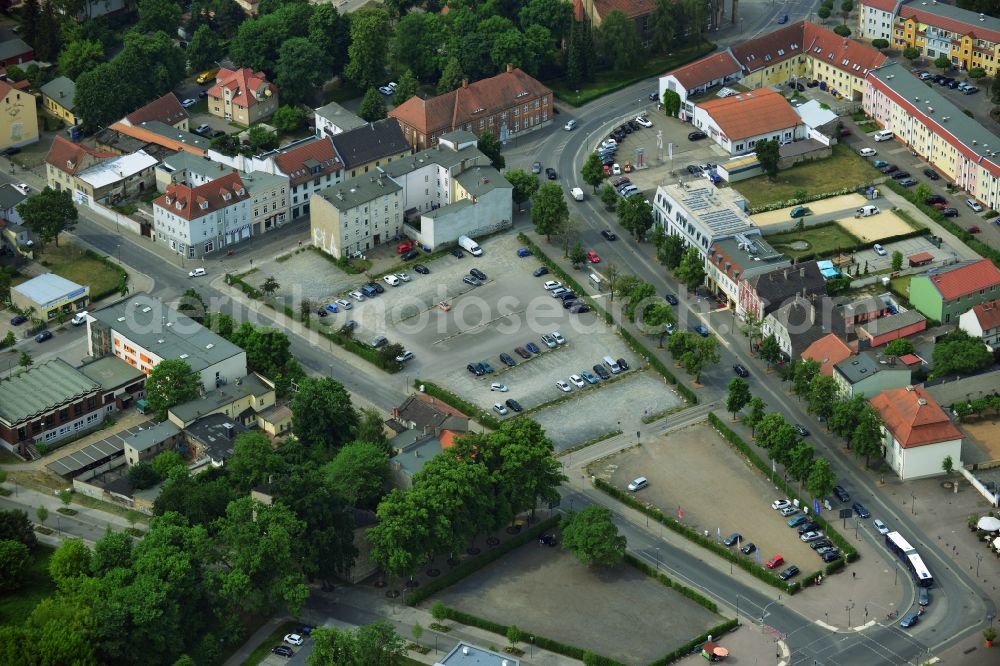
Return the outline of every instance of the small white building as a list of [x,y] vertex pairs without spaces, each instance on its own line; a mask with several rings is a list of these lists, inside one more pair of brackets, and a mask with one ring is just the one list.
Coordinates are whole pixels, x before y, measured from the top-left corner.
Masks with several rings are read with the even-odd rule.
[[705,57],[669,72],[658,79],[658,101],[662,102],[664,93],[669,89],[679,95],[682,105],[687,101],[688,97],[696,95],[715,86],[739,81],[743,74],[741,66],[728,49]]
[[780,94],[768,88],[761,88],[731,96],[699,102],[694,109],[693,125],[704,132],[730,155],[753,152],[758,141],[774,140],[783,143],[806,138],[807,132],[805,124],[788,101]]
[[154,221],[154,241],[168,245],[170,249],[190,259],[198,258],[251,238],[252,229],[251,208],[251,196],[237,172],[233,171],[207,183],[193,187],[183,183],[174,183],[167,186],[165,194],[153,201]]
[[991,351],[995,351],[1000,345],[1000,300],[994,300],[977,305],[959,316],[959,327],[973,337],[981,338]]
[[336,102],[332,102],[314,110],[315,137],[319,138],[328,137],[343,133],[365,126],[367,122]]
[[955,468],[961,466],[962,433],[951,421],[942,409],[921,386],[908,386],[883,391],[869,402],[879,412],[883,425],[883,449],[885,460],[903,481],[943,474],[942,463],[949,455]]

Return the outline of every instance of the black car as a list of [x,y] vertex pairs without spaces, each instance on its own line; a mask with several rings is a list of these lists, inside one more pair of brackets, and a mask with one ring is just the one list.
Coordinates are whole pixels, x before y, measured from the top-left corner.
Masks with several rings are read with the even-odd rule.
[[941,214],[946,217],[958,217],[959,213],[958,209],[952,207],[948,207],[941,210]]
[[546,266],[542,266],[533,271],[532,275],[535,277],[540,277],[549,274],[549,270]]
[[816,87],[820,84],[818,80],[810,80],[806,85],[807,87],[812,88]]
[[550,547],[554,547],[558,545],[558,542],[556,538],[553,534],[543,534],[539,539],[539,545],[546,545]]
[[10,321],[11,325],[18,326],[28,321],[26,317],[22,315],[15,315]]
[[464,254],[461,248],[455,247],[450,250],[450,253],[455,257],[460,259],[464,257]]
[[837,485],[833,488],[833,492],[837,499],[844,503],[850,502],[850,496],[844,488],[839,485]]
[[852,506],[852,508],[857,515],[862,519],[866,519],[870,517],[870,512],[859,502],[855,502]]
[[779,578],[784,581],[786,581],[800,573],[800,571],[798,567],[794,565],[788,567],[779,573]]
[[742,546],[740,549],[741,552],[746,555],[750,555],[757,550],[755,543],[749,542]]
[[642,128],[641,127],[635,120],[629,120],[627,124],[629,128],[633,131],[638,131]]
[[941,195],[935,194],[924,199],[924,203],[927,205],[941,204],[946,203],[946,199]]
[[523,407],[514,399],[508,399],[504,402],[511,410],[518,413],[523,411]]
[[601,379],[606,380],[610,378],[610,374],[606,368],[601,364],[594,364],[593,369],[594,373],[598,375]]
[[628,363],[622,358],[617,359],[617,363],[619,366],[622,372],[628,371],[630,367]]
[[801,437],[805,437],[810,435],[810,431],[806,428],[800,424],[794,424],[793,428],[794,427],[796,431]]
[[806,522],[802,524],[798,527],[798,534],[801,535],[805,534],[807,532],[819,530],[821,527],[819,523],[811,520]]
[[471,363],[467,365],[467,370],[472,373],[476,376],[481,376],[485,374],[484,368],[478,363]]
[[557,173],[553,168],[549,167],[545,169],[546,177],[550,180],[557,180]]
[[745,367],[740,364],[735,364],[733,367],[734,372],[741,377],[745,378],[749,377],[749,371]]
[[889,164],[879,169],[881,173],[886,174],[890,174],[898,170],[897,165]]
[[428,268],[422,264],[416,264],[413,266],[413,270],[418,273],[426,275],[430,273]]
[[710,331],[703,324],[699,324],[693,327],[693,331],[702,337],[710,337]]
[[294,655],[294,651],[288,646],[280,645],[272,648],[271,653],[288,658],[292,657]]
[[419,254],[417,250],[410,250],[401,256],[403,261],[408,261],[418,258]]
[[693,175],[697,175],[701,174],[702,170],[699,165],[687,165],[687,171]]
[[589,312],[591,308],[586,303],[578,302],[570,308],[570,313],[577,314]]
[[564,301],[571,300],[575,300],[579,297],[572,291],[570,291],[559,295],[558,294],[557,298]]
[[341,328],[341,332],[353,331],[357,328],[357,324],[356,320],[351,319],[346,322]]
[[653,92],[649,94],[649,100],[654,101],[658,100],[659,99],[657,90]]
[[911,177],[911,175],[908,171],[898,170],[892,173],[891,178],[895,180],[900,180]]
[[379,283],[375,282],[371,282],[367,284],[369,286],[375,290],[376,292],[380,294],[384,293],[385,289]]
[[605,229],[601,231],[601,235],[608,241],[615,241],[617,238],[616,234],[615,234],[610,230]]
[[838,560],[842,557],[839,551],[835,550],[833,550],[822,553],[821,557],[824,563],[831,563]]
[[827,539],[822,539],[809,543],[810,547],[815,550],[826,547],[832,547],[832,542]]
[[563,301],[563,305],[564,309],[570,310],[575,306],[581,303],[578,299],[568,299]]
[[509,354],[505,353],[500,353],[499,357],[502,362],[509,367],[513,367],[517,365],[517,363]]
[[742,535],[738,533],[733,533],[727,537],[723,540],[723,544],[728,547],[730,547],[742,540]]
[[471,275],[482,281],[488,280],[486,274],[480,270],[476,268],[472,268],[469,272]]
[[328,312],[325,307],[324,307],[317,309],[316,314],[320,317],[324,317],[328,316]]
[[35,336],[35,341],[40,343],[49,340],[54,336],[50,331],[46,330]]
[[693,131],[688,134],[688,139],[692,141],[700,140],[707,138],[707,133],[700,131]]
[[940,179],[939,174],[931,168],[927,168],[922,171],[926,177],[933,181],[936,181]]
[[678,301],[677,297],[672,294],[667,293],[664,298],[672,306],[678,306]]

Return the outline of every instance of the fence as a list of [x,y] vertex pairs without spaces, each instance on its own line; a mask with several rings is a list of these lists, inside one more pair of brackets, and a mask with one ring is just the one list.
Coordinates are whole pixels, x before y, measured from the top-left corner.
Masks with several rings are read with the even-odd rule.
[[141,235],[141,226],[139,222],[127,216],[118,213],[88,198],[80,201],[89,209],[106,219],[116,224],[116,227],[126,229],[137,235]]

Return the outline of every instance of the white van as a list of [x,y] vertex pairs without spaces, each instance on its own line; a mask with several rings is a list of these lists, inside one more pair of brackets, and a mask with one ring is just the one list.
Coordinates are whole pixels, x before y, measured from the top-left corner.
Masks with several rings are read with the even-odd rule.
[[614,359],[609,356],[604,356],[602,360],[604,364],[608,367],[613,374],[618,374],[621,372],[621,368],[618,363]]
[[589,276],[589,280],[594,288],[600,290],[602,286],[602,280],[600,276],[592,272]]
[[874,141],[879,142],[891,140],[894,138],[894,133],[889,130],[880,130],[873,135]]
[[856,218],[865,217],[879,214],[880,210],[877,206],[873,205],[866,205],[857,209],[855,215]]

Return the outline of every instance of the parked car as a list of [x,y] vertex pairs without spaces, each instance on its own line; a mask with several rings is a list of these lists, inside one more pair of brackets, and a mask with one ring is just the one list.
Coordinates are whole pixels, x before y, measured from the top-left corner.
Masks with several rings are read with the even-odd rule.
[[776,555],[768,560],[766,564],[768,569],[773,569],[783,564],[785,559],[780,555]]
[[702,171],[698,165],[689,165],[685,168],[690,174],[695,175],[700,175]]
[[940,175],[932,168],[923,168],[923,174],[932,181],[936,181],[940,179]]
[[508,388],[505,384],[498,382],[492,382],[490,386],[490,391],[503,392],[507,392]]
[[574,314],[580,314],[590,312],[591,308],[588,304],[581,302],[577,302],[570,307],[569,311]]
[[572,387],[565,381],[561,379],[555,381],[555,383],[560,390],[564,392],[568,392],[572,391]]
[[653,127],[653,123],[646,117],[642,115],[640,115],[635,118],[635,122],[641,126],[646,128]]
[[532,272],[533,277],[540,277],[549,274],[549,270],[546,266],[541,266]]
[[539,544],[544,545],[551,547],[554,547],[558,545],[558,541],[553,534],[543,534],[539,539]]
[[858,154],[863,157],[872,157],[877,155],[877,151],[872,148],[866,147],[859,150]]
[[593,250],[588,250],[586,255],[589,262],[592,263],[600,263],[601,259],[597,253]]
[[794,429],[795,427],[797,433],[802,437],[809,436],[811,432],[806,428],[800,424],[794,424]]
[[505,401],[506,405],[514,412],[518,413],[523,411],[523,407],[515,400],[511,398]]
[[919,182],[914,178],[910,177],[906,177],[897,181],[901,186],[907,187],[911,187],[917,184]]
[[34,337],[35,341],[39,343],[46,341],[53,337],[52,331],[44,330]]
[[530,353],[522,347],[519,346],[514,349],[515,353],[519,355],[522,359],[526,359],[531,358],[531,353]]
[[532,168],[532,173],[536,174],[540,174],[542,170],[542,168],[541,163],[537,161],[533,163]]
[[973,234],[977,234],[981,232],[981,228],[977,225],[971,225],[968,229],[969,233]]
[[790,217],[794,219],[794,218],[798,218],[803,217],[810,213],[809,207],[799,206],[793,207],[790,212]]
[[420,254],[416,249],[405,252],[400,258],[404,261],[410,261],[417,258]]
[[464,254],[462,249],[458,247],[450,249],[450,254],[455,257],[460,259],[464,258]]
[[818,540],[823,538],[826,535],[821,531],[809,531],[800,535],[800,540],[807,543],[809,542]]
[[982,212],[984,209],[982,205],[978,203],[975,199],[969,197],[966,201],[966,205],[976,213]]
[[189,277],[198,277],[206,275],[206,268],[195,268],[189,272]]
[[817,521],[813,520],[809,520],[797,526],[797,532],[800,536],[808,532],[815,531],[819,530],[821,526]]
[[589,384],[593,385],[599,383],[599,378],[595,375],[586,370],[581,370],[580,374]]
[[789,528],[795,528],[802,524],[807,522],[810,520],[809,517],[803,514],[802,514],[791,517],[786,523]]
[[499,355],[500,360],[509,367],[513,367],[517,365],[517,362],[508,354],[505,352]]
[[828,539],[824,539],[816,541],[809,543],[810,547],[814,550],[818,550],[822,548],[828,548],[833,546],[832,542]]
[[710,333],[708,328],[702,324],[697,324],[693,329],[696,333],[702,337],[709,337]]
[[11,324],[15,326],[19,326],[27,321],[27,317],[20,315],[15,315],[10,321]]
[[549,167],[545,169],[545,173],[548,180],[557,180],[557,174],[554,168]]
[[704,139],[708,136],[705,132],[699,131],[693,131],[688,134],[688,139],[691,141],[695,141]]
[[779,499],[772,502],[772,509],[776,510],[780,510],[784,508],[792,505],[791,501],[787,499]]
[[499,403],[495,403],[493,406],[493,410],[499,415],[504,416],[509,413],[507,409],[503,404]]
[[632,492],[640,490],[647,487],[649,484],[648,480],[645,477],[641,476],[636,478],[628,484],[627,489]]
[[737,542],[742,540],[742,534],[738,533],[731,534],[723,540],[723,544],[728,547],[734,546]]
[[397,82],[391,82],[379,87],[378,90],[381,93],[388,96],[394,95],[398,86]]
[[745,378],[749,377],[749,372],[743,365],[739,364],[735,364],[733,367],[734,372],[741,377]]
[[609,379],[611,375],[607,369],[603,365],[599,364],[595,364],[593,367],[594,372],[602,379],[605,380]]
[[746,555],[750,555],[757,550],[756,545],[752,542],[748,542],[743,545],[740,549],[741,552]]
[[469,273],[476,278],[481,281],[485,281],[488,279],[486,274],[480,270],[476,268],[471,268]]
[[919,614],[916,612],[909,613],[900,621],[899,626],[903,628],[909,628],[913,626],[918,623],[919,619]]
[[463,282],[464,282],[472,286],[481,286],[482,282],[477,278],[471,275],[467,275],[463,277]]
[[585,383],[582,377],[579,375],[573,374],[575,375],[570,375],[569,379],[572,384],[578,388],[585,388]]
[[889,163],[883,160],[875,160],[872,162],[872,166],[878,169],[882,168],[883,167],[888,166]]
[[543,283],[543,287],[547,290],[551,291],[556,289],[562,287],[560,282],[554,280],[550,280]]
[[471,373],[478,377],[484,375],[485,371],[480,364],[476,363],[469,363],[467,366],[467,370]]
[[779,578],[784,581],[786,581],[800,573],[800,571],[798,567],[794,565],[791,565],[779,573]]
[[881,244],[877,243],[873,245],[873,249],[877,255],[882,256],[886,256],[887,252]]
[[617,363],[619,367],[621,372],[625,372],[625,371],[629,370],[629,365],[624,358],[617,359]]
[[327,311],[335,314],[339,312],[339,308],[337,304],[335,303],[330,303],[325,306]]
[[958,217],[959,213],[958,209],[953,207],[947,207],[940,211],[943,216],[948,217]]
[[608,241],[615,241],[617,238],[616,234],[615,234],[610,230],[605,229],[601,231],[601,235]]
[[555,331],[550,334],[557,344],[562,345],[566,344],[566,341],[559,331]]
[[557,343],[553,337],[547,334],[543,334],[541,337],[542,342],[549,348],[553,348],[557,347]]
[[428,268],[422,264],[413,264],[413,270],[418,273],[426,275],[430,273]]
[[879,170],[884,174],[890,174],[898,170],[897,166],[892,164],[888,164]]
[[517,250],[517,256],[521,258],[526,258],[524,257],[532,256],[532,253],[530,249],[522,247]]
[[838,560],[842,557],[841,553],[837,549],[833,549],[825,552],[821,554],[821,558],[824,563],[831,563]]
[[780,509],[779,512],[782,517],[786,517],[794,515],[800,512],[798,508],[794,506],[787,506]]
[[301,635],[293,633],[284,635],[283,642],[296,646],[300,646],[304,643],[304,639]]
[[413,352],[407,350],[400,354],[395,357],[395,360],[400,363],[404,363],[414,358]]
[[533,354],[540,354],[540,349],[537,345],[532,342],[528,342],[525,346],[526,349]]
[[490,364],[484,360],[479,362],[479,365],[483,368],[484,372],[488,374],[493,374],[494,370]]
[[939,194],[934,194],[924,199],[924,204],[929,205],[937,204],[942,203],[946,203],[945,197]]
[[895,180],[901,180],[910,177],[910,173],[904,170],[896,170],[890,177]]
[[672,294],[667,293],[664,297],[667,302],[672,306],[678,306],[678,301],[677,297]]

